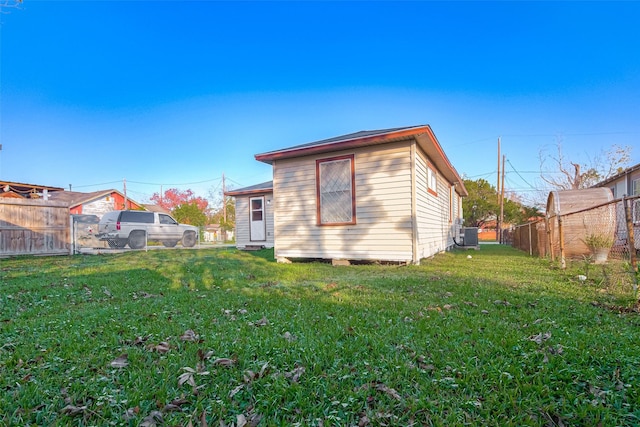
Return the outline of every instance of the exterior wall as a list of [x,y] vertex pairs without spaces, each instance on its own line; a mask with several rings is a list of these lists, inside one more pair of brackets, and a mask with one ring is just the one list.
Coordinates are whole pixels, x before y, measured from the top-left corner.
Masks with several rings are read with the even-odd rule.
[[[273,163],[275,204],[275,232],[277,237],[275,247],[275,258],[309,258],[398,261],[413,262],[412,215],[412,186],[411,141],[402,141],[389,144],[291,159],[278,160]],[[316,176],[316,160],[354,154],[355,173],[356,225],[317,225]]]
[[[273,200],[273,193],[268,193],[264,194],[254,194],[246,196],[235,196],[236,218],[236,228],[235,230],[236,244],[237,249],[244,249],[248,246],[254,246],[259,245],[268,248],[274,247],[274,208],[275,204]],[[266,240],[258,242],[250,240],[250,206],[249,202],[251,197],[259,197],[264,196],[265,200],[264,209],[265,207],[266,230]]]
[[[442,175],[428,159],[425,153],[418,148],[416,152],[416,206],[417,260],[432,256],[453,246],[453,239],[460,233],[460,222],[455,220],[462,217],[462,208],[460,198],[451,184],[446,181]],[[427,176],[427,164],[431,165],[431,168],[437,172],[437,195],[428,191]]]
[[[115,210],[120,210],[125,209],[124,197],[118,193],[113,193],[83,204],[71,207],[69,212],[72,214],[92,214],[101,217],[104,213]],[[142,209],[142,207],[130,199],[127,199],[126,209],[134,209],[132,210]]]
[[[99,199],[94,200],[85,204],[75,207],[71,209],[71,213],[91,214],[96,215],[100,217],[105,213],[116,209],[115,208],[114,197],[110,196],[106,196]],[[79,212],[75,212],[75,210],[79,210]],[[122,206],[123,202],[119,205]]]

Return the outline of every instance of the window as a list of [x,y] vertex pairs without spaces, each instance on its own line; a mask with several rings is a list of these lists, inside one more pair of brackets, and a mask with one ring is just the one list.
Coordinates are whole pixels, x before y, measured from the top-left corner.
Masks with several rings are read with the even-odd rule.
[[317,160],[316,165],[317,218],[318,225],[329,225],[352,224],[356,224],[355,209],[355,200],[354,159],[353,155]]
[[435,171],[431,166],[427,166],[427,183],[428,191],[435,196],[437,196],[437,176]]
[[640,194],[640,179],[636,179],[632,181],[632,195],[635,196],[639,196]]
[[160,224],[171,225],[177,225],[177,223],[173,218],[168,215],[164,214],[159,214],[159,218]]

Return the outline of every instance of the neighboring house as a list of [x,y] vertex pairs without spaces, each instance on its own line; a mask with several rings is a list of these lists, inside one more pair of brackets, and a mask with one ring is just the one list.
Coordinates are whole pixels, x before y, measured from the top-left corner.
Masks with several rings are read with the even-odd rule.
[[219,224],[211,224],[204,227],[203,236],[203,240],[206,242],[212,242],[225,243],[225,234],[227,240],[233,240],[234,231],[227,231],[226,234]]
[[606,187],[611,189],[614,198],[620,198],[624,196],[628,197],[633,196],[640,196],[640,164],[637,164],[595,185],[595,187]]
[[235,233],[236,239],[236,246],[240,249],[263,248],[270,248],[274,247],[274,222],[273,181],[267,182],[243,188],[225,192],[225,195],[235,197],[236,203],[236,215],[235,219],[236,225]]
[[160,206],[155,204],[144,204],[142,205],[143,209],[144,209],[148,211],[162,213],[170,215],[172,214],[171,211]]
[[467,195],[463,181],[444,153],[431,128],[427,125],[360,132],[256,155],[255,159],[273,165],[273,188],[245,188],[243,194],[226,193],[236,196],[236,218],[237,242],[245,242],[252,225],[239,220],[250,218],[250,210],[254,208],[259,212],[261,199],[267,234],[273,220],[273,238],[268,233],[264,239],[274,238],[274,254],[279,263],[294,258],[311,258],[341,260],[363,260],[414,263],[452,247],[462,224],[462,197]]
[[[614,198],[617,199],[624,197],[629,197],[640,196],[640,164],[636,164],[613,176],[595,185],[595,187],[605,187],[611,189]],[[640,250],[640,198],[638,197],[633,200],[632,204],[631,215],[633,224],[635,247]],[[626,232],[625,217],[623,207],[620,203],[617,209],[618,234],[621,238],[621,242],[616,244],[625,244]]]
[[88,193],[68,191],[61,191],[50,194],[50,199],[67,203],[69,206],[71,214],[79,214],[96,215],[100,217],[105,213],[110,211],[127,209],[140,210],[145,210],[143,205],[132,200],[115,189],[104,190]]
[[4,181],[0,181],[0,197],[19,198],[29,198],[33,199],[40,198],[48,199],[50,195],[56,192],[60,192],[64,190],[63,188],[57,187],[23,183]]

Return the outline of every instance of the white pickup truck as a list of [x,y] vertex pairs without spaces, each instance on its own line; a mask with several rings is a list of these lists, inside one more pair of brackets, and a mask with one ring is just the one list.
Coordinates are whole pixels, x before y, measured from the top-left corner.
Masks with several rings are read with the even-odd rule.
[[178,223],[174,218],[167,214],[154,212],[129,210],[111,211],[104,214],[99,222],[96,236],[99,240],[106,241],[111,248],[123,248],[128,244],[131,249],[140,249],[146,246],[148,240],[160,241],[165,247],[175,247],[180,240],[183,247],[192,247],[197,243],[198,227]]

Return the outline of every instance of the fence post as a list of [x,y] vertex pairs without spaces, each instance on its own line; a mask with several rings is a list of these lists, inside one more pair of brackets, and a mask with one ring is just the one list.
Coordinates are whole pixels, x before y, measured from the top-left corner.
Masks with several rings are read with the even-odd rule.
[[562,269],[566,269],[566,263],[564,245],[564,236],[563,223],[562,216],[558,214],[558,225],[559,241],[560,259],[561,267]]
[[637,262],[635,246],[635,240],[633,224],[631,216],[631,210],[627,203],[631,204],[634,201],[631,199],[626,199],[623,195],[622,200],[624,209],[627,235],[628,236],[627,240],[629,253],[630,255],[631,271],[633,278],[634,287],[634,291],[637,291],[638,286],[637,267]]
[[552,237],[550,223],[550,219],[548,215],[546,215],[545,218],[545,222],[547,238],[547,246],[549,250],[549,254],[551,261],[555,261],[555,255],[553,250]]
[[532,240],[531,225],[531,221],[528,226],[529,240],[529,253],[531,257],[532,255]]

